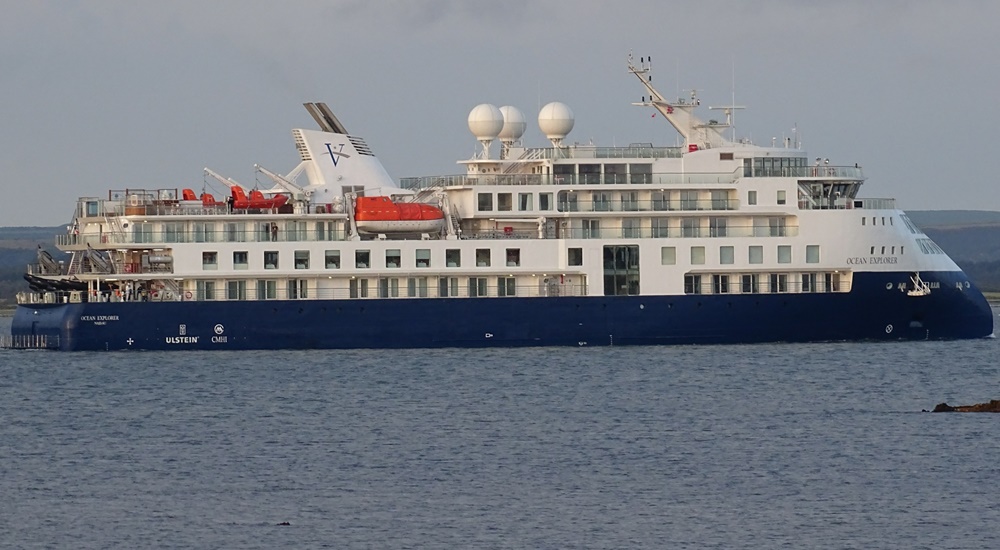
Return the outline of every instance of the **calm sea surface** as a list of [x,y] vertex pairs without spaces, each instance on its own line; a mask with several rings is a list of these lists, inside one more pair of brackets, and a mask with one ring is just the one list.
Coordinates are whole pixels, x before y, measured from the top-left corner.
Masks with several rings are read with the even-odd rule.
[[[314,548],[1000,548],[1000,414],[921,414],[938,403],[965,404],[1000,398],[1000,341],[990,340],[950,342],[852,343],[564,349],[262,352],[72,353],[0,351],[0,548]],[[8,318],[0,320],[0,331],[9,331]]]

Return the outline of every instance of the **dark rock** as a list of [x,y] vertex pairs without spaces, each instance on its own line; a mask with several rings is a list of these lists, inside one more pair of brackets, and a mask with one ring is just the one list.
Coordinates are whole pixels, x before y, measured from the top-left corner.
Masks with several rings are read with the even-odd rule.
[[289,526],[291,525],[290,522],[286,521],[275,524],[278,526]]
[[992,400],[987,403],[983,403],[972,405],[962,405],[953,407],[948,405],[947,403],[941,403],[936,406],[932,412],[987,412],[1000,413],[1000,400]]

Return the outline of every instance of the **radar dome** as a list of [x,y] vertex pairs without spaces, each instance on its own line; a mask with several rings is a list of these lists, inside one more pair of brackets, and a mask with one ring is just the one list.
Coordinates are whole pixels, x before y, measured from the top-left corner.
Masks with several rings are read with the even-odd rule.
[[473,108],[468,117],[468,125],[470,130],[478,141],[492,140],[497,137],[504,125],[504,118],[499,109],[495,105],[483,103]]
[[499,110],[503,118],[503,125],[498,137],[504,141],[514,142],[521,138],[526,128],[526,121],[522,112],[514,106],[502,106]]
[[541,110],[538,116],[539,128],[554,144],[561,141],[572,129],[575,121],[572,110],[566,104],[559,102],[551,102],[544,106]]

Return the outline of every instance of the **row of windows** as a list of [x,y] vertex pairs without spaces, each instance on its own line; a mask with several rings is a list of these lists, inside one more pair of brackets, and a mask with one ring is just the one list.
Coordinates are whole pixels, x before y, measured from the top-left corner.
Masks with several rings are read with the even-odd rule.
[[[298,250],[293,253],[293,269],[311,269],[311,253],[307,250]],[[416,249],[414,256],[413,267],[420,268],[432,267],[432,255],[430,249]],[[385,268],[398,268],[403,267],[401,249],[390,249],[385,251]],[[324,250],[324,269],[339,269],[341,265],[341,254],[339,250]],[[217,270],[219,263],[219,255],[217,251],[206,251],[202,253],[202,270]],[[519,248],[509,248],[504,251],[504,267],[519,267],[521,263],[521,252]],[[277,269],[281,268],[279,251],[263,251],[263,269]],[[233,251],[233,270],[249,270],[249,251]],[[444,258],[446,267],[462,267],[462,251],[458,249],[446,249]],[[475,249],[475,267],[490,267],[492,263],[492,249]],[[355,268],[369,268],[372,264],[372,255],[370,250],[356,250],[354,254]]]
[[[886,255],[888,251],[888,253],[892,255],[896,254],[897,246],[886,246],[884,245],[879,247],[873,246],[870,247],[870,255],[875,255],[878,248],[880,255]],[[904,254],[905,248],[902,244],[898,247],[900,255]]]
[[248,222],[222,222],[221,232],[216,222],[197,222],[190,224],[183,222],[166,222],[159,225],[148,222],[137,222],[132,224],[131,233],[134,243],[159,243],[253,242],[335,241],[345,239],[346,233],[343,221],[327,221],[309,222],[289,220],[282,223],[272,222],[250,222],[250,228],[247,227]]
[[[555,205],[560,212],[594,211],[659,211],[682,210],[733,210],[739,208],[738,200],[731,198],[729,190],[687,190],[673,191],[662,190],[649,192],[629,191],[592,191],[588,192],[560,191],[554,204],[552,192],[533,193],[529,192],[514,193],[510,192],[481,192],[477,194],[477,212],[505,212],[516,211],[534,211],[536,195],[538,200],[538,211],[551,211]],[[783,206],[787,201],[786,190],[776,190],[775,203]],[[758,201],[758,192],[750,189],[747,193],[747,204],[756,205]]]
[[798,234],[798,228],[794,226],[787,226],[785,217],[751,217],[748,222],[745,217],[738,224],[731,218],[723,217],[701,218],[697,217],[665,218],[622,218],[620,222],[612,220],[590,219],[571,220],[571,228],[563,231],[563,238],[687,238],[710,237],[773,237],[794,236]]
[[[734,246],[721,246],[718,250],[718,262],[722,265],[731,265],[736,263],[736,250]],[[764,264],[764,247],[760,245],[752,245],[747,248],[747,264]],[[792,245],[777,245],[776,250],[776,260],[778,264],[792,264]],[[690,265],[704,265],[706,261],[706,246],[695,246],[690,248]],[[677,261],[676,247],[661,247],[661,265],[675,265]],[[806,245],[805,250],[805,263],[820,263],[820,245]]]
[[785,273],[708,274],[686,274],[684,282],[684,293],[689,294],[721,294],[740,293],[745,294],[768,293],[806,293],[847,291],[839,273],[810,273],[793,274]]
[[[883,226],[887,225],[886,222],[888,219],[888,225],[890,226],[894,225],[892,216],[888,216],[890,217],[883,216],[880,218],[872,215],[871,220],[871,226],[874,226],[878,225],[879,218],[881,221],[881,225]],[[916,228],[912,226],[912,222],[910,222],[904,216],[904,223],[906,223],[912,233],[916,233]],[[861,225],[864,226],[868,225],[868,217],[865,216],[861,218]]]
[[[349,298],[388,297],[511,297],[517,295],[517,286],[515,277],[497,277],[493,279],[482,277],[412,277],[408,278],[351,279],[347,293]],[[241,280],[224,281],[220,286],[216,280],[197,280],[195,300],[246,300],[253,296],[258,300],[281,299],[310,299],[309,281],[304,279],[262,280],[253,281]]]
[[925,254],[945,254],[945,252],[935,243],[930,239],[917,239],[916,241],[921,250]]

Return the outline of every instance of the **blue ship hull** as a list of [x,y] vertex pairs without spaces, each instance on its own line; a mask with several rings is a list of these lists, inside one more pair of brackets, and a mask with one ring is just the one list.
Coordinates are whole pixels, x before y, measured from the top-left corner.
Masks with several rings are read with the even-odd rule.
[[12,325],[13,337],[42,336],[62,350],[214,350],[554,346],[589,346],[816,341],[979,338],[993,334],[993,314],[986,300],[962,272],[921,273],[924,281],[938,283],[928,296],[909,296],[901,284],[909,281],[909,273],[855,273],[851,293],[809,293],[530,298],[394,298],[390,299],[84,303],[23,305],[17,309]]

